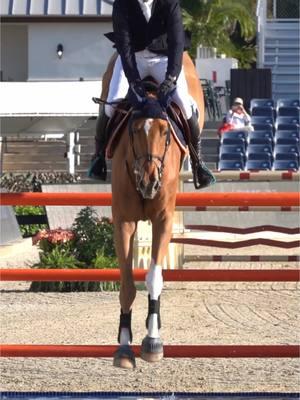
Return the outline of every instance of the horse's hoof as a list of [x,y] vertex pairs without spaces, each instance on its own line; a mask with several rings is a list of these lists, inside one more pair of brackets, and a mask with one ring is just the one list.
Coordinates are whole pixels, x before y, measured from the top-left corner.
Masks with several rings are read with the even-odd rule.
[[134,369],[136,366],[135,357],[134,353],[129,345],[123,345],[118,348],[118,349],[114,354],[113,362],[113,366],[121,368],[130,369]]
[[147,336],[143,339],[141,349],[141,357],[144,361],[151,362],[156,362],[160,361],[163,357],[163,343],[160,338],[152,338],[148,336]]

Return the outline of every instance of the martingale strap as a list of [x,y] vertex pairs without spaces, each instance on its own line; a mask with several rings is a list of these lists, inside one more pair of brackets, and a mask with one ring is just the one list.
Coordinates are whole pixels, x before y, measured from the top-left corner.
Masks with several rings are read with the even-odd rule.
[[162,328],[161,327],[160,307],[160,297],[159,295],[158,300],[152,300],[150,299],[150,295],[148,295],[148,315],[146,321],[146,327],[148,330],[149,321],[151,313],[152,314],[157,314],[158,318],[158,329]]
[[118,337],[118,341],[120,344],[121,329],[123,328],[127,328],[129,331],[130,338],[130,342],[132,342],[133,337],[131,328],[131,324],[132,310],[127,314],[123,313],[122,308],[121,310],[120,319]]

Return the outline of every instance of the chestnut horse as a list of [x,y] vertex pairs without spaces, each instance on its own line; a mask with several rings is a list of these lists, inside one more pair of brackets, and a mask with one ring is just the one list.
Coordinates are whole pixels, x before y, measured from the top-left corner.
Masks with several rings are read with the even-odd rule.
[[[172,223],[175,205],[178,180],[182,159],[182,151],[171,133],[168,120],[164,118],[146,118],[140,116],[132,119],[120,137],[120,141],[114,152],[112,160],[112,212],[114,224],[114,234],[115,246],[121,274],[120,298],[121,312],[118,338],[120,345],[114,356],[114,366],[129,368],[135,367],[135,358],[130,346],[132,341],[131,324],[131,312],[136,293],[132,270],[133,248],[133,243],[138,221],[150,220],[152,224],[152,240],[151,265],[146,277],[146,284],[149,294],[149,306],[146,324],[148,332],[142,343],[141,357],[148,362],[160,361],[163,356],[163,345],[159,335],[159,330],[161,326],[159,310],[160,306],[160,295],[163,284],[161,267],[168,248],[172,233]],[[194,99],[199,109],[199,123],[202,130],[204,119],[204,104],[202,88],[193,63],[186,52],[183,58],[184,69],[188,84],[190,94]],[[102,99],[106,98],[115,58],[113,55],[103,79]]]

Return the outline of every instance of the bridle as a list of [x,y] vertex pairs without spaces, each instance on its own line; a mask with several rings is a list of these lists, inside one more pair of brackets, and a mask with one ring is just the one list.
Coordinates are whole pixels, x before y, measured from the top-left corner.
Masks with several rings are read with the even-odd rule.
[[161,181],[165,165],[164,165],[166,154],[170,144],[171,136],[170,122],[168,120],[168,127],[163,154],[162,156],[146,152],[148,153],[141,155],[137,155],[134,145],[134,136],[135,132],[133,126],[133,124],[136,119],[132,115],[128,123],[128,127],[131,147],[134,157],[133,166],[133,170],[135,177],[136,190],[140,193],[140,186],[143,179],[145,175],[145,171],[144,167],[146,162],[154,162],[157,169],[158,176],[158,180],[156,190],[158,191],[161,186]]

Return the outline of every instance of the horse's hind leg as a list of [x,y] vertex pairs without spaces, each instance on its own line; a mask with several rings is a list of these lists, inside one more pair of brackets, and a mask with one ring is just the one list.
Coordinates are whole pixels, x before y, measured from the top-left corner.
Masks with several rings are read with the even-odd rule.
[[142,348],[141,357],[146,361],[151,362],[160,361],[163,357],[163,344],[159,332],[161,327],[160,310],[160,296],[163,288],[162,265],[163,260],[166,254],[172,231],[172,216],[166,216],[162,220],[156,221],[152,221],[153,236],[152,247],[152,259],[149,271],[146,277],[146,285],[149,293],[148,300],[148,315],[146,321],[146,325],[148,332],[142,343]]
[[136,222],[120,222],[114,221],[114,229],[115,245],[118,258],[121,276],[120,299],[121,310],[118,339],[120,346],[114,356],[114,366],[125,368],[135,368],[135,358],[130,346],[132,341],[131,320],[132,307],[136,294],[136,290],[133,277],[132,268],[133,242],[136,226]]

